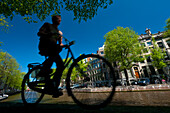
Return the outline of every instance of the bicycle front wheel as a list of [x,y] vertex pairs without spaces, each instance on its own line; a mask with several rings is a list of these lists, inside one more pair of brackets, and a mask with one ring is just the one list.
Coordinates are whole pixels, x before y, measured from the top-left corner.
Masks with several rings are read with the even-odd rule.
[[111,101],[115,91],[115,86],[116,80],[114,75],[114,71],[111,64],[104,58],[98,55],[88,54],[90,55],[82,55],[75,60],[71,66],[68,72],[67,80],[67,87],[68,93],[78,105],[87,109],[97,109],[106,106]]
[[31,86],[32,87],[33,87],[40,90],[40,91],[44,89],[45,85],[45,84],[42,79],[44,79],[44,77],[37,77],[38,72],[40,71],[41,67],[36,67],[32,69],[24,76],[24,78],[22,82],[22,86],[21,95],[23,102],[25,105],[30,104],[38,104],[42,99],[44,95],[45,94],[37,91],[32,90]]

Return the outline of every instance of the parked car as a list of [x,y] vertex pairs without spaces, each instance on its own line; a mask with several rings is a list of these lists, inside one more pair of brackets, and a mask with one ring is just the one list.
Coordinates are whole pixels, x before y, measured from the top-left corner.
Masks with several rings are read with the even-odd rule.
[[2,89],[0,89],[0,97],[4,97],[7,98],[9,96],[6,94],[4,94],[4,90]]
[[138,81],[136,79],[132,79],[129,81],[131,85],[138,85]]
[[119,86],[126,86],[126,79],[117,79],[116,81],[116,85]]
[[63,90],[63,87],[60,87],[59,85],[58,90]]
[[151,84],[162,84],[162,79],[159,78],[155,76],[156,77],[151,77],[150,80]]
[[139,78],[138,80],[138,84],[141,85],[149,85],[150,83],[150,79],[148,78]]
[[9,96],[6,94],[0,94],[0,97],[3,97],[7,98]]
[[73,88],[71,89],[78,88],[81,86],[79,84],[74,84],[70,87]]
[[121,79],[117,79],[116,81],[116,85],[119,86],[123,85],[121,83]]
[[0,89],[0,96],[3,97],[4,93],[3,89]]
[[169,80],[168,79],[169,77],[168,76],[163,74],[158,74],[160,75],[151,75],[150,80],[152,84],[162,84],[163,81],[168,82]]
[[71,86],[72,89],[79,88],[85,88],[86,87],[87,89],[87,84],[73,84],[75,85]]

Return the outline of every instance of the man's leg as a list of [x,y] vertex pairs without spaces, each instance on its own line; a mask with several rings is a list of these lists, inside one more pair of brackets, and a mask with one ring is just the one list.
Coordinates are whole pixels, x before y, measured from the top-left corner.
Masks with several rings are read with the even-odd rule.
[[42,74],[46,76],[48,76],[48,74],[49,74],[51,70],[50,69],[52,65],[54,60],[52,59],[54,58],[49,57],[49,58],[45,60],[42,64],[43,64],[42,70],[40,71],[41,73]]
[[57,57],[55,58],[56,60],[55,61],[57,66],[56,71],[56,72],[53,79],[54,79],[55,82],[56,92],[53,96],[55,98],[59,97],[59,96],[63,95],[62,91],[59,91],[58,88],[60,84],[61,77],[64,69],[64,64],[62,60],[62,59],[59,54],[55,56]]
[[62,59],[59,54],[58,54],[55,59],[57,60],[55,60],[56,64],[57,68],[56,67],[56,72],[53,79],[56,81],[56,86],[57,88],[60,84],[61,77],[64,69],[64,64],[62,60]]

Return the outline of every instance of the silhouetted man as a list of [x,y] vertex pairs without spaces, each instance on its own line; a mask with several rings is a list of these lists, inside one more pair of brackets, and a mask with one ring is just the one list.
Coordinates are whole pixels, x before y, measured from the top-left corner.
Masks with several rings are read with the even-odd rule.
[[49,57],[43,62],[43,66],[42,69],[39,74],[44,76],[48,76],[51,72],[51,70],[50,69],[54,61],[56,63],[57,69],[53,79],[55,81],[49,81],[51,82],[47,83],[47,89],[51,92],[53,93],[53,97],[57,98],[58,97],[64,94],[62,92],[58,90],[58,87],[60,83],[61,75],[62,77],[62,72],[64,68],[64,65],[62,59],[59,54],[62,50],[62,46],[65,46],[62,43],[62,32],[58,30],[58,26],[60,25],[61,21],[61,16],[57,15],[52,17],[52,24],[48,23],[44,23],[44,25],[40,28],[38,33],[36,34],[39,36],[40,36],[39,48],[40,52],[39,53],[43,56]]

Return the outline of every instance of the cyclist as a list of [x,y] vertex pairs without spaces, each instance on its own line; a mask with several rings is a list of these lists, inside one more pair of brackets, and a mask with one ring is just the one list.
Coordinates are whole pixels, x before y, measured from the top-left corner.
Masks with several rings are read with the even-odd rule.
[[47,82],[47,90],[48,88],[49,92],[52,92],[54,98],[56,98],[62,95],[63,95],[62,91],[59,91],[58,88],[62,74],[62,70],[64,69],[64,64],[62,60],[62,59],[59,54],[62,50],[62,46],[65,46],[62,43],[62,33],[63,32],[59,31],[58,26],[60,25],[61,21],[61,16],[58,15],[52,16],[52,24],[45,22],[41,28],[40,28],[38,33],[36,34],[39,36],[40,36],[39,48],[40,52],[39,53],[40,55],[48,57],[43,63],[43,65],[42,69],[39,73],[38,75],[45,76],[49,75],[51,73],[51,69],[50,69],[54,61],[55,62],[57,67],[56,74],[58,75],[54,75],[53,81],[51,81]]

